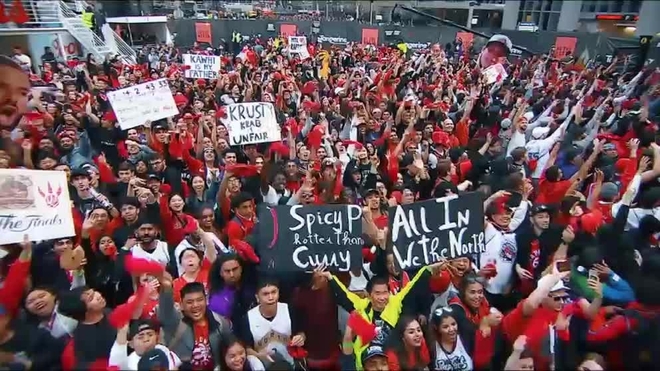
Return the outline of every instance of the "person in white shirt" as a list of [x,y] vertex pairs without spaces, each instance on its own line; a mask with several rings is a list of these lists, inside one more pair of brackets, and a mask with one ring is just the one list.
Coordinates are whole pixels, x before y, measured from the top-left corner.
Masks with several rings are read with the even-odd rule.
[[132,246],[125,246],[124,249],[130,249],[133,257],[155,261],[166,267],[169,265],[171,258],[167,243],[156,238],[157,236],[158,229],[155,223],[147,220],[142,220],[138,222],[139,227],[136,230],[137,243]]
[[508,296],[514,277],[515,260],[517,253],[517,246],[514,232],[522,223],[527,215],[529,204],[528,197],[533,189],[529,183],[525,183],[522,200],[517,207],[513,208],[508,205],[509,195],[503,191],[497,192],[486,200],[484,207],[487,218],[485,229],[486,251],[480,255],[479,268],[493,263],[496,267],[497,274],[488,281],[485,293],[490,304],[502,311],[512,309],[515,305]]
[[[110,351],[109,360],[109,366],[117,367],[122,370],[138,371],[141,358],[147,357],[154,362],[156,357],[150,356],[155,354],[156,349],[166,356],[168,370],[176,370],[182,363],[179,357],[173,352],[166,347],[158,343],[160,328],[158,324],[151,320],[140,319],[131,321],[131,324],[121,329],[117,332],[117,337]],[[129,344],[134,351],[129,354],[128,349]]]
[[32,62],[31,58],[27,55],[23,53],[20,47],[16,46],[13,50],[14,55],[12,56],[13,60],[17,62],[25,72],[30,73],[32,72]]

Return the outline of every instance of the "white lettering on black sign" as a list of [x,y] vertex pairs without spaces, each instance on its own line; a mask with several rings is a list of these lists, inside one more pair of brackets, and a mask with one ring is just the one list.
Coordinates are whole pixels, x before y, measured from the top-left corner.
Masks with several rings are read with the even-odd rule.
[[484,219],[481,198],[476,192],[460,196],[454,195],[404,206],[398,206],[390,210],[390,220],[391,242],[395,258],[399,265],[403,269],[413,268],[428,265],[443,259],[452,259],[465,256],[476,256],[485,250]]
[[[332,269],[345,272],[352,268],[351,263],[356,257],[355,255],[364,243],[361,234],[361,227],[362,209],[357,205],[314,207],[305,207],[298,205],[290,208],[289,213],[295,224],[287,228],[287,237],[292,238],[293,249],[292,259],[295,266],[302,270],[309,270],[321,265],[325,265]],[[362,257],[358,254],[360,261]]]

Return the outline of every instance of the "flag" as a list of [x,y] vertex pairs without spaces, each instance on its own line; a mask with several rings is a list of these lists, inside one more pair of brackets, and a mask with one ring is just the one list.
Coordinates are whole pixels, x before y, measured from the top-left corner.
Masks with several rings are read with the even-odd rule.
[[579,58],[577,63],[583,67],[583,68],[586,67],[590,60],[590,55],[588,49],[589,48],[585,48],[583,52],[581,54]]

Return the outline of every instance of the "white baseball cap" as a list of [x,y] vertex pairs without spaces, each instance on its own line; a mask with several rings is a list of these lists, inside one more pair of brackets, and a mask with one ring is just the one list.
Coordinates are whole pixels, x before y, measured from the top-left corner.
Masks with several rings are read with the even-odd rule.
[[540,139],[542,138],[549,133],[550,129],[549,127],[537,127],[533,129],[531,135],[533,139]]
[[492,36],[491,36],[486,45],[487,45],[493,42],[497,42],[502,44],[507,48],[507,52],[510,53],[513,47],[511,40],[505,35],[500,34],[496,34]]

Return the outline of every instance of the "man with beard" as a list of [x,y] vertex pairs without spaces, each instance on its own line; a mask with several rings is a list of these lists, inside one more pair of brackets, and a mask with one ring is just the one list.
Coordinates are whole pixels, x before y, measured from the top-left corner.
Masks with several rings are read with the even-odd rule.
[[[120,212],[121,222],[119,222],[117,227],[113,230],[113,238],[117,246],[124,246],[132,238],[131,245],[135,245],[135,233],[139,225],[138,221],[142,212],[140,201],[136,198],[132,197],[128,197],[121,201]],[[152,193],[145,190],[141,194],[148,192],[148,195],[146,205],[146,216],[147,220],[158,220],[160,213],[156,200]]]
[[[172,259],[166,242],[157,239],[157,235],[159,230],[157,224],[145,218],[137,222],[136,237],[135,239],[129,239],[124,247],[126,249],[130,249],[133,257],[155,261],[166,267],[170,268],[174,272],[176,272],[176,266],[169,266]],[[135,243],[131,247],[129,243]]]
[[0,131],[2,134],[0,137],[0,149],[8,152],[12,158],[20,158],[21,151],[21,147],[12,142],[9,134],[16,126],[20,118],[28,109],[27,105],[30,91],[30,84],[28,76],[15,61],[5,55],[0,55],[0,75],[2,78],[0,82]]
[[569,227],[562,235],[562,228],[557,225],[551,224],[551,209],[547,206],[542,204],[538,204],[531,208],[530,223],[517,230],[515,238],[517,247],[516,261],[515,267],[518,283],[517,288],[520,294],[526,297],[534,290],[536,283],[541,276],[543,271],[547,268],[559,246],[565,249],[572,240],[573,235]]
[[91,152],[92,150],[87,131],[82,132],[79,136],[74,129],[65,129],[57,135],[59,146],[59,154],[62,155],[62,161],[67,163],[73,168],[81,167],[84,164],[93,162]]

